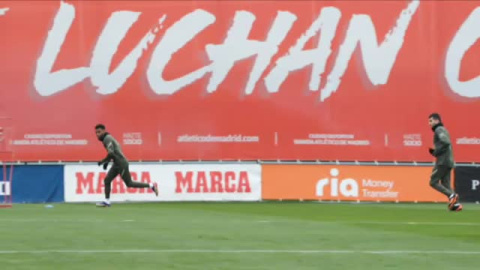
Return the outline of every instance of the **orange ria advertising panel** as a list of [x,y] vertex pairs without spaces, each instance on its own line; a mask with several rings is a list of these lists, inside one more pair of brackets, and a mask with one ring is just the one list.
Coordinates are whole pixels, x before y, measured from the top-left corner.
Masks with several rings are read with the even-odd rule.
[[346,166],[324,165],[264,165],[262,169],[263,186],[262,191],[262,198],[266,200],[321,200],[362,201],[437,202],[446,202],[447,198],[430,187],[429,182],[431,171],[431,167],[395,166]]

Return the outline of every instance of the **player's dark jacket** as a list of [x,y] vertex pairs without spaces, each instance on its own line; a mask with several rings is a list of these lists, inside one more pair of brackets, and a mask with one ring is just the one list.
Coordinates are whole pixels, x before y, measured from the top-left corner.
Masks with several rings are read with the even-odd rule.
[[102,140],[102,142],[104,146],[108,153],[107,157],[103,160],[102,159],[102,163],[107,162],[108,162],[113,159],[114,165],[121,166],[128,166],[128,162],[121,149],[120,144],[116,141],[114,137],[108,133],[106,133]]
[[446,166],[452,168],[454,167],[454,159],[451,141],[449,133],[445,127],[441,123],[436,125],[432,129],[434,132],[434,146],[435,148],[433,154],[436,158],[436,166]]

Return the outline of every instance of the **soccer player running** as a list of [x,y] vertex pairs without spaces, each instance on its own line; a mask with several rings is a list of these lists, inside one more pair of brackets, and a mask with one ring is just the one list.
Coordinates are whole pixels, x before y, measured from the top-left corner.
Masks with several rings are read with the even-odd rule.
[[449,200],[448,208],[453,211],[461,211],[463,207],[458,201],[458,195],[451,189],[451,172],[454,167],[454,160],[452,147],[449,133],[443,124],[440,115],[437,113],[432,113],[429,117],[429,124],[434,133],[434,148],[430,148],[429,151],[432,156],[436,157],[436,161],[431,176],[430,185],[431,187],[447,196]]
[[156,183],[151,183],[151,184],[133,181],[129,169],[129,164],[121,149],[119,144],[112,135],[109,134],[103,124],[97,124],[95,128],[97,138],[102,142],[108,153],[106,157],[97,164],[106,170],[110,161],[113,160],[113,165],[108,172],[104,180],[105,188],[105,201],[97,204],[100,207],[110,207],[111,205],[110,201],[111,183],[117,175],[120,175],[127,187],[138,188],[151,188],[158,197],[158,187]]

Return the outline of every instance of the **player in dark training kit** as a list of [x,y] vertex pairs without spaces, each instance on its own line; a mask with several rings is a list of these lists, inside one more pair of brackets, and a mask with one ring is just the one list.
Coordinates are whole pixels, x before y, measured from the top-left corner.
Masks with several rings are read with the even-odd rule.
[[127,187],[140,188],[151,188],[158,197],[158,188],[156,183],[148,184],[149,183],[136,182],[132,180],[129,170],[129,163],[124,155],[118,142],[106,130],[104,124],[97,124],[95,128],[97,138],[102,142],[108,153],[106,157],[97,164],[106,170],[110,161],[113,160],[113,165],[108,172],[104,180],[105,188],[105,201],[97,204],[100,207],[107,207],[111,206],[110,201],[111,183],[117,175],[120,175]]
[[436,161],[431,176],[430,185],[436,190],[446,195],[449,200],[448,208],[453,211],[461,211],[463,207],[458,201],[458,194],[455,193],[451,187],[451,172],[454,167],[454,160],[452,147],[449,133],[442,123],[440,115],[437,113],[432,113],[429,117],[429,124],[434,133],[434,148],[430,148],[429,151],[432,156],[436,157]]

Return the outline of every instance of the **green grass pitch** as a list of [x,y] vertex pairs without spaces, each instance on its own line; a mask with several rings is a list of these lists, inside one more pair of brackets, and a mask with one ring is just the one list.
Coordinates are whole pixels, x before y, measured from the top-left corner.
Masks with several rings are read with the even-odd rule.
[[265,202],[261,203],[184,203],[116,204],[106,209],[97,208],[91,204],[58,204],[53,208],[46,208],[42,205],[16,205],[11,209],[0,209],[0,269],[177,269],[181,270],[198,269],[273,269],[277,270],[316,269],[411,269],[480,269],[480,205],[466,204],[464,211],[457,213],[446,211],[446,204],[361,204]]

